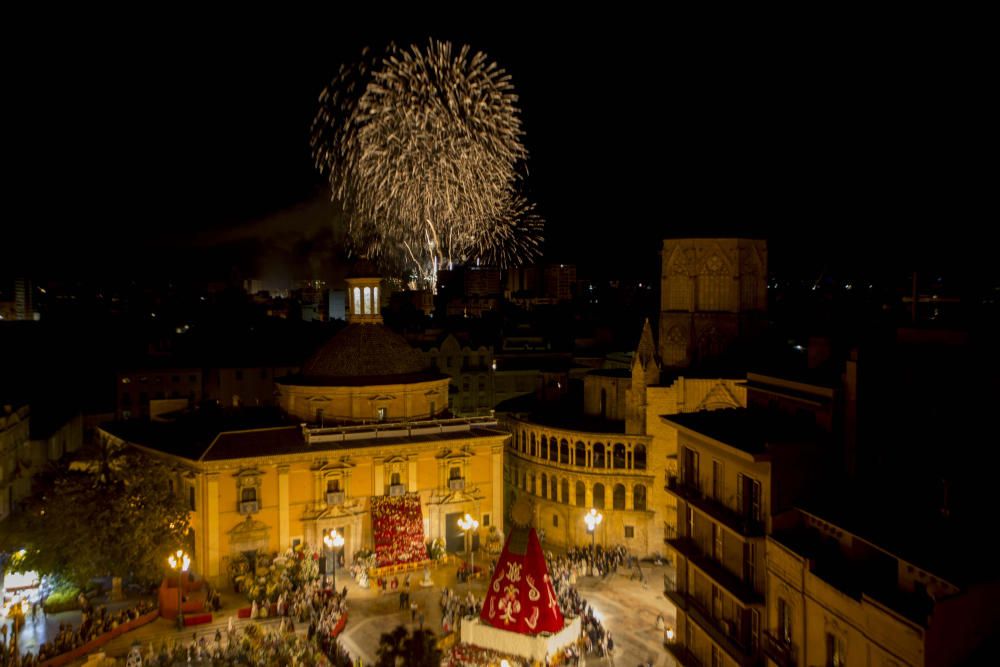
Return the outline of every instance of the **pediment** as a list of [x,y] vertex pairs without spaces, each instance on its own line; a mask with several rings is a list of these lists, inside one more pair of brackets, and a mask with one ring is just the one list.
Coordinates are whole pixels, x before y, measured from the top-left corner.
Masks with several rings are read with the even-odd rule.
[[370,401],[388,401],[395,400],[397,396],[386,394],[380,394],[373,396],[368,399]]
[[404,463],[408,462],[408,458],[400,455],[394,455],[383,460],[383,464]]
[[255,540],[267,535],[270,527],[266,524],[253,518],[252,515],[248,515],[245,520],[239,523],[227,532],[231,536],[233,541],[248,541]]
[[330,397],[319,395],[315,395],[311,396],[307,396],[305,400],[309,402],[328,402],[332,400]]
[[713,386],[698,405],[696,411],[726,408],[738,408],[743,407],[738,400],[724,383],[720,382]]
[[311,469],[314,471],[327,472],[351,470],[357,467],[357,464],[350,460],[350,457],[345,456],[337,460],[331,461],[324,460],[315,462]]
[[445,449],[436,454],[437,459],[446,461],[467,459],[472,457],[473,453],[467,449]]

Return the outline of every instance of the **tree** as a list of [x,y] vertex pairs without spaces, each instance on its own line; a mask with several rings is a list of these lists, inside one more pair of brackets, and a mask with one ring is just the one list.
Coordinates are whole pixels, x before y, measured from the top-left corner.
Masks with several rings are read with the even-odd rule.
[[86,452],[75,460],[60,461],[35,479],[34,494],[25,502],[25,511],[13,517],[0,540],[0,549],[12,552],[24,549],[24,555],[16,561],[18,569],[60,576],[82,587],[96,576],[133,577],[144,583],[152,583],[162,578],[166,554],[183,544],[189,525],[189,509],[186,498],[173,492],[169,481],[172,473],[163,463],[136,450],[117,447],[105,443]]
[[442,652],[438,649],[436,638],[430,630],[415,630],[409,634],[404,626],[399,625],[390,633],[385,633],[381,635],[377,656],[376,667],[399,667],[403,665],[410,667],[439,667],[442,659]]

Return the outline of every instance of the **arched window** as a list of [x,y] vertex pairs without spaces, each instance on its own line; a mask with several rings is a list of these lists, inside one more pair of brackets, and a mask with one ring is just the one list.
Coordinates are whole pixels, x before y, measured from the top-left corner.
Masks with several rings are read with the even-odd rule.
[[332,480],[328,480],[327,485],[327,493],[336,493],[341,491],[340,484],[340,480],[336,479]]
[[613,491],[613,509],[618,510],[625,510],[625,487],[621,484],[615,484]]
[[569,483],[567,479],[563,479],[561,482],[561,487],[560,491],[561,501],[566,504],[569,504],[570,500]]
[[393,472],[391,475],[391,485],[401,485],[401,475],[397,472]]
[[633,468],[637,470],[645,470],[647,465],[646,460],[646,450],[645,445],[638,444],[634,446],[633,461]]
[[586,447],[583,441],[577,441],[575,447],[575,465],[578,467],[586,467]]
[[525,438],[522,437],[521,442],[521,453],[526,453],[527,451],[527,444]]
[[461,466],[455,466],[450,468],[449,475],[449,479],[462,479]]
[[537,495],[536,476],[532,473],[530,480],[530,493],[533,495]]
[[613,468],[618,469],[626,469],[626,452],[625,445],[621,443],[615,443],[613,449]]
[[363,288],[364,310],[364,314],[367,315],[371,314],[371,288],[367,286]]
[[548,499],[548,491],[547,476],[544,472],[541,476],[541,487],[542,497]]
[[522,448],[524,447],[524,443],[526,442],[526,432],[522,431],[520,435],[520,440]]
[[585,507],[586,501],[586,494],[585,483],[578,481],[575,486],[575,503],[577,507]]
[[548,459],[548,441],[545,435],[541,435],[541,450],[540,455],[542,459]]
[[531,456],[537,456],[536,441],[536,436],[533,431],[530,435],[530,440]]
[[593,445],[592,467],[597,468],[606,468],[605,453],[605,449],[603,443],[598,442]]
[[635,485],[633,489],[633,509],[637,511],[646,511],[646,486],[639,484],[641,485]]
[[247,487],[242,489],[241,494],[241,502],[257,502],[257,491],[255,487]]
[[355,287],[353,291],[354,295],[353,303],[352,314],[357,315],[361,314],[361,291],[359,287]]
[[549,459],[553,462],[558,462],[558,448],[556,439],[553,436],[550,440],[550,454]]
[[557,479],[554,475],[550,480],[551,482],[551,496],[550,496],[553,501],[558,501],[558,493],[557,495],[558,487]]
[[593,506],[598,509],[605,509],[605,499],[604,486],[599,483],[595,483],[593,489]]
[[560,440],[560,463],[565,465],[569,465],[569,442],[565,439]]
[[378,314],[380,310],[379,297],[379,289],[377,286],[373,288],[373,314]]

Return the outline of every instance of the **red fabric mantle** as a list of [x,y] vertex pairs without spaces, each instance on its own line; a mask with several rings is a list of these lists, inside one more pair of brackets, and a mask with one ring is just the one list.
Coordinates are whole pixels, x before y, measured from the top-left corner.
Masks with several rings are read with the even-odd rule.
[[563,629],[564,621],[550,577],[541,547],[534,528],[513,528],[500,557],[488,590],[481,614],[482,621],[498,628],[522,634],[536,635],[542,632],[557,632]]

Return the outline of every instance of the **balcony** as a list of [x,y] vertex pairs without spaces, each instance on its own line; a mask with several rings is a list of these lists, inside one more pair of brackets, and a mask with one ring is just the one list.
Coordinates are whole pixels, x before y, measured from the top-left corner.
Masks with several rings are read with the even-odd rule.
[[686,648],[683,644],[676,642],[665,643],[665,648],[674,658],[677,664],[687,667],[701,667],[701,663],[691,651]]
[[764,631],[762,639],[762,649],[765,655],[780,667],[795,667],[795,650],[792,644],[781,639],[773,631]]
[[688,603],[686,611],[689,622],[693,621],[741,667],[749,667],[758,663],[757,657],[749,646],[749,638],[745,622],[742,634],[738,625],[730,619],[714,619],[705,606],[690,596],[686,596]]
[[667,544],[679,554],[688,560],[688,562],[714,581],[744,606],[763,605],[764,601],[763,595],[755,590],[740,577],[730,571],[714,560],[705,555],[695,542],[688,538],[666,539]]
[[448,480],[448,486],[449,490],[454,491],[460,491],[465,489],[465,482],[464,478],[453,478]]
[[699,487],[684,482],[675,476],[670,476],[664,490],[681,499],[727,527],[731,530],[746,537],[763,537],[765,534],[763,522],[746,514],[738,512],[723,503],[705,495]]
[[345,494],[342,490],[337,492],[326,492],[326,504],[330,506],[335,506],[343,504],[345,499]]
[[242,515],[246,515],[255,513],[259,511],[259,503],[256,501],[247,501],[238,503],[238,512]]
[[406,491],[405,485],[399,484],[394,484],[389,486],[389,491],[388,495],[393,497],[405,495]]

